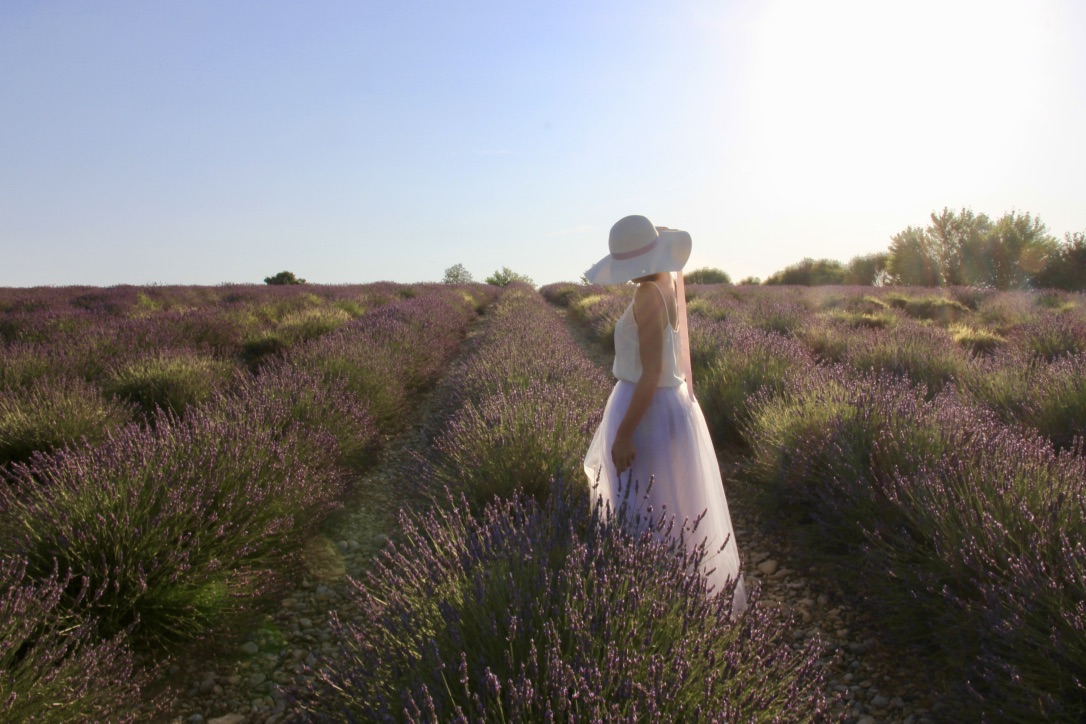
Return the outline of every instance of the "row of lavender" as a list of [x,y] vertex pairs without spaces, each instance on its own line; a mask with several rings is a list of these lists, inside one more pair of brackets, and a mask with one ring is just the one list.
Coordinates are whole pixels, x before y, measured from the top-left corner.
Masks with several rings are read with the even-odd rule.
[[[156,672],[154,666],[132,668],[134,651],[148,661],[164,661],[181,646],[223,627],[255,597],[270,592],[290,578],[300,544],[348,492],[357,471],[368,464],[381,440],[397,427],[417,391],[433,383],[450,360],[476,311],[493,293],[485,287],[392,289],[380,306],[310,341],[297,340],[285,355],[269,358],[252,374],[235,347],[231,375],[204,398],[187,403],[181,412],[156,406],[133,422],[114,421],[94,439],[50,441],[53,449],[5,466],[0,489],[0,707],[4,719],[126,719]],[[83,338],[122,341],[132,308],[120,303],[96,313],[100,327],[77,313]],[[21,387],[4,385],[10,411],[22,390],[70,390],[72,369],[48,369]],[[30,344],[46,351],[49,338],[8,342],[3,351],[22,361]],[[233,313],[228,307],[194,312],[210,324]],[[124,404],[94,386],[93,378],[80,381],[104,404]],[[170,341],[170,318],[148,323]],[[298,304],[298,300],[276,291],[274,300],[258,304]],[[225,364],[231,355],[189,349]],[[102,360],[102,369],[115,369],[128,363],[121,360]],[[63,312],[41,308],[24,314]],[[65,359],[63,349],[47,359]],[[136,343],[132,355],[147,351]]]
[[426,288],[379,284],[360,286],[328,287],[117,287],[106,289],[58,288],[0,291],[0,464],[28,460],[32,453],[62,447],[85,436],[92,443],[123,424],[150,418],[158,407],[180,414],[229,386],[236,370],[244,365],[254,370],[262,361],[276,358],[293,347],[328,333],[382,305],[426,292]]
[[816,646],[785,643],[785,630],[757,611],[732,621],[728,597],[709,598],[696,559],[647,535],[634,538],[589,500],[581,460],[610,389],[610,381],[586,358],[555,311],[528,287],[514,285],[492,306],[485,328],[453,373],[447,420],[434,438],[431,455],[416,462],[420,491],[430,491],[431,507],[403,518],[402,531],[367,580],[354,587],[359,619],[339,626],[342,662],[334,665],[309,704],[312,714],[327,720],[488,721],[811,720],[827,709]]
[[[708,289],[691,288],[691,334],[697,392],[719,443],[735,445],[746,456],[746,477],[760,486],[769,511],[803,533],[807,546],[868,595],[871,604],[902,641],[918,641],[938,652],[973,695],[971,707],[996,718],[1077,720],[1086,714],[1086,466],[1081,439],[1086,427],[1086,300],[1083,296],[955,291],[949,296],[933,296],[931,290]],[[619,290],[558,285],[544,292],[578,312],[590,327],[605,335],[629,295]]]

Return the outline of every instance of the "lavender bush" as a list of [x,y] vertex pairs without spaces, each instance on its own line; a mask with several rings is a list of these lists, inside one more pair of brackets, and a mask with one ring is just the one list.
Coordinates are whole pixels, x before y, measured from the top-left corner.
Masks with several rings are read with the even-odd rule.
[[67,589],[78,588],[83,596],[92,598],[101,592],[87,591],[82,582],[53,573],[40,580],[27,579],[26,562],[17,558],[0,558],[0,718],[8,722],[99,721],[134,721],[132,710],[139,701],[142,687],[147,683],[147,672],[136,670],[122,636],[103,641],[97,639],[92,621],[73,621],[65,615],[61,603]]
[[262,368],[259,375],[237,373],[229,393],[220,393],[209,405],[209,414],[223,414],[227,420],[258,415],[273,431],[282,436],[292,435],[295,425],[322,431],[333,436],[337,443],[337,462],[347,468],[358,471],[364,469],[374,461],[379,444],[379,431],[366,402],[358,398],[341,382],[335,379],[324,381],[305,371],[285,364]]
[[538,383],[500,395],[491,395],[478,404],[468,403],[451,420],[434,443],[435,479],[467,494],[477,503],[486,502],[495,495],[507,497],[517,491],[543,499],[556,475],[575,480],[583,477],[582,462],[589,441],[602,416],[602,406],[571,387]]
[[300,367],[312,371],[325,380],[339,379],[358,397],[367,401],[372,414],[383,432],[391,432],[399,427],[411,395],[433,384],[457,349],[469,322],[475,316],[474,307],[457,290],[443,287],[428,294],[384,306],[301,349],[290,359]]
[[133,417],[133,410],[129,405],[105,399],[98,389],[78,379],[57,378],[53,379],[40,379],[23,388],[0,389],[0,465],[29,460],[35,451],[46,452],[85,440],[92,443],[101,440],[110,432],[127,423]]
[[436,439],[426,479],[435,478],[481,504],[494,495],[509,495],[515,490],[543,497],[557,473],[569,479],[581,479],[581,460],[602,413],[610,383],[587,358],[553,310],[532,289],[510,286],[493,306],[487,324],[475,344],[451,374],[452,417]]
[[788,509],[807,522],[809,550],[843,563],[839,572],[866,593],[885,626],[910,641],[927,642],[972,687],[982,708],[1008,718],[1081,717],[1083,710],[1084,659],[1074,659],[1086,646],[1081,607],[1073,602],[1084,598],[1082,558],[1075,556],[1086,525],[1086,464],[1078,450],[1057,455],[1046,441],[1000,422],[994,415],[961,399],[951,387],[929,400],[926,391],[889,376],[852,379],[846,370],[838,369],[795,381],[783,395],[757,397],[748,430],[753,452],[747,475],[767,488],[774,510]]
[[755,392],[764,389],[776,392],[782,389],[787,377],[814,366],[814,360],[800,342],[738,322],[706,322],[698,314],[691,317],[691,354],[696,392],[716,443],[742,444],[740,429],[748,413],[747,399]]
[[634,538],[608,516],[561,487],[550,494],[544,507],[520,496],[490,504],[477,521],[465,500],[416,519],[404,516],[402,544],[388,547],[365,583],[353,586],[359,614],[356,622],[337,624],[337,636],[343,655],[320,674],[320,682],[308,704],[315,718],[332,721],[659,720],[809,720],[827,712],[816,642],[794,649],[787,641],[787,629],[757,608],[733,622],[729,596],[708,597],[705,578],[694,572],[705,551],[689,555],[675,539],[664,542],[650,532]]
[[970,361],[945,330],[902,322],[891,329],[874,330],[861,334],[850,336],[843,360],[859,372],[884,372],[904,377],[915,383],[925,385],[931,392],[936,392],[953,379],[961,375]]
[[117,365],[110,373],[102,385],[106,395],[135,404],[150,416],[159,408],[180,414],[189,408],[205,401],[228,380],[233,368],[229,363],[183,350],[164,350]]
[[260,592],[289,568],[290,553],[300,542],[300,534],[327,512],[343,489],[344,479],[332,465],[337,456],[335,439],[324,432],[279,422],[280,411],[265,409],[235,411],[234,415],[194,413],[183,419],[159,412],[152,428],[127,427],[99,446],[75,449],[37,458],[28,465],[16,465],[0,491],[0,552],[26,558],[29,576],[43,580],[58,563],[61,572],[83,577],[101,596],[87,602],[67,589],[65,602],[77,615],[94,617],[104,638],[131,629],[140,645],[158,645],[200,636],[242,605],[243,598]]
[[1049,314],[1040,315],[1015,330],[1012,339],[1017,348],[1027,355],[1034,356],[1049,362],[1066,355],[1077,355],[1086,353],[1086,321],[1069,314]]

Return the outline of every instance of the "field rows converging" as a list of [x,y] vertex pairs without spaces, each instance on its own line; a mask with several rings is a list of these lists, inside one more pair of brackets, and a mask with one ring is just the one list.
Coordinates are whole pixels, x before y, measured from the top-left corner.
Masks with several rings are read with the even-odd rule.
[[0,508],[0,551],[2,555],[0,704],[5,719],[121,720],[150,715],[170,698],[158,685],[168,661],[232,627],[256,602],[282,590],[296,576],[300,548],[347,496],[422,391],[435,383],[478,311],[495,293],[490,287],[375,285],[310,290],[165,288],[90,290],[33,290],[1,299],[3,345],[0,361],[0,451],[4,453]]
[[[182,722],[595,720],[928,721],[946,718],[1076,721],[1086,714],[1086,456],[1086,300],[1083,295],[950,289],[687,287],[696,393],[750,520],[735,520],[752,546],[742,552],[755,594],[749,611],[734,619],[726,596],[714,596],[681,543],[631,532],[595,501],[581,463],[613,383],[601,364],[630,289],[560,283],[540,291],[516,281],[503,288],[477,284],[256,287],[142,287],[0,290],[0,718],[7,720],[157,720]],[[892,692],[912,675],[901,665],[926,658],[938,673],[939,696]],[[892,676],[864,681],[871,664],[865,621],[877,621],[877,651],[902,651]],[[783,571],[768,549],[783,550],[805,573]],[[857,602],[837,606],[842,588]]]
[[[717,444],[740,457],[739,475],[759,497],[765,518],[793,530],[793,539],[822,570],[859,592],[890,640],[926,652],[949,677],[948,693],[963,706],[957,716],[1017,720],[1048,718],[1077,722],[1086,712],[1086,460],[1081,446],[1086,424],[1086,298],[1076,294],[955,289],[777,288],[688,287],[695,387]],[[605,344],[629,295],[617,289],[554,284],[543,294],[567,307]]]

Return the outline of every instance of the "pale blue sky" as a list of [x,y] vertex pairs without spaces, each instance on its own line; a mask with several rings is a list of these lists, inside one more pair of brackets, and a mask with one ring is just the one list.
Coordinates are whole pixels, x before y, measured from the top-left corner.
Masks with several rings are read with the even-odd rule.
[[114,1],[0,0],[0,285],[255,282],[284,268],[319,283],[438,280],[450,265],[461,262],[479,279],[506,265],[543,283],[574,279],[606,252],[606,231],[617,218],[634,212],[693,234],[692,267],[717,266],[736,277],[766,275],[807,255],[841,259],[885,249],[891,235],[946,205],[999,215],[1012,209],[1039,214],[1054,234],[1086,229],[1086,3],[1069,0],[880,2],[828,0],[447,2]]

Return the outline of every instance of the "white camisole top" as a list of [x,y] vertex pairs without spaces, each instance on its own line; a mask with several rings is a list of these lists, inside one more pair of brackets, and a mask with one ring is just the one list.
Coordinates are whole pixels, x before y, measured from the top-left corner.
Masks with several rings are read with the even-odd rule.
[[[636,383],[640,378],[643,370],[641,362],[638,331],[633,309],[634,304],[632,300],[616,324],[614,336],[615,354],[613,373],[617,379]],[[662,352],[663,362],[658,387],[677,387],[685,382],[685,378],[679,358],[679,334],[671,321],[663,291],[654,282],[648,282],[657,289],[664,301],[665,314],[669,317],[664,331]]]

